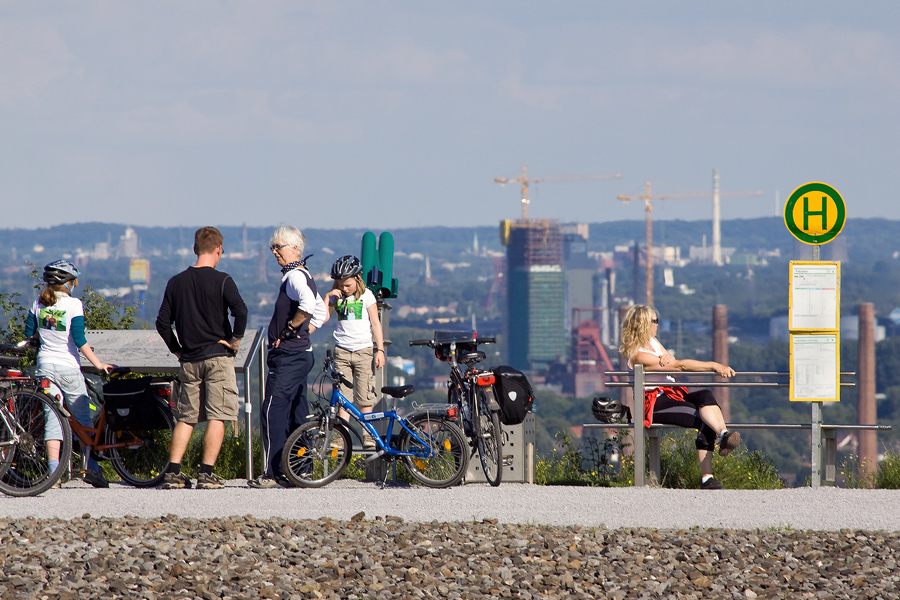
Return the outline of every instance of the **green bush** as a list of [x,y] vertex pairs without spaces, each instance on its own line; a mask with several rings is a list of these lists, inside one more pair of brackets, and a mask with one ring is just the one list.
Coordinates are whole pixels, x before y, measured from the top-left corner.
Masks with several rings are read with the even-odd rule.
[[[535,483],[539,485],[579,485],[599,487],[627,486],[633,483],[633,463],[630,456],[624,456],[621,450],[629,446],[624,437],[611,437],[602,441],[596,438],[588,438],[579,445],[569,433],[562,433],[557,435],[560,440],[561,449],[554,448],[549,456],[540,458],[535,467]],[[609,460],[616,452],[623,459],[618,467]]]
[[[539,459],[535,469],[535,484],[544,485],[629,486],[634,482],[634,466],[632,457],[620,453],[631,444],[627,443],[628,432],[602,441],[596,438],[589,438],[578,444],[570,434],[560,434],[560,448],[554,449],[550,455]],[[743,445],[726,457],[715,454],[713,458],[713,470],[719,480],[729,489],[781,489],[786,486],[771,461],[758,451],[748,451]],[[696,433],[692,430],[676,430],[665,435],[660,447],[661,486],[676,489],[697,489],[700,484],[699,464],[695,445]],[[611,464],[609,457],[618,449],[621,459],[618,465]]]
[[[245,434],[234,427],[226,426],[226,430],[222,445],[214,467],[214,472],[219,476],[225,479],[246,479],[246,462],[247,446]],[[195,428],[182,461],[182,472],[193,478],[197,478],[202,455],[203,440],[206,430],[205,425],[201,424]],[[257,476],[263,472],[262,459],[263,455],[260,436],[255,434],[252,438],[254,463],[253,474]]]
[[891,489],[900,489],[900,453],[894,450],[887,450],[878,464],[874,473],[867,473],[860,470],[858,457],[851,454],[841,462],[841,474],[844,478],[844,485],[848,488],[868,488]]

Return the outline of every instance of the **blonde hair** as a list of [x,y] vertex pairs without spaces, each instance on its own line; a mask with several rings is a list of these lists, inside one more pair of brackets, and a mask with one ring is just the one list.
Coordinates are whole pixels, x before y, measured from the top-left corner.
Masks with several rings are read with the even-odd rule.
[[619,348],[620,353],[630,361],[640,348],[648,344],[651,337],[651,320],[658,317],[655,309],[646,305],[633,305],[627,312],[621,325],[621,342]]
[[[359,300],[364,293],[366,289],[366,285],[364,281],[361,272],[355,276],[351,278],[356,281],[356,290],[354,294],[355,300]],[[339,284],[347,279],[338,279],[333,282],[333,289],[339,289]]]

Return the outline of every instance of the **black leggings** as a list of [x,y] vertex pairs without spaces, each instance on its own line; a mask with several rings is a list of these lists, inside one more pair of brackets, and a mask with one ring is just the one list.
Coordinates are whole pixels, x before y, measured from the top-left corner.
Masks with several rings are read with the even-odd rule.
[[705,389],[686,394],[683,401],[673,400],[664,394],[659,395],[653,409],[653,423],[674,425],[686,428],[693,428],[699,430],[695,445],[698,450],[714,451],[717,433],[701,419],[699,409],[705,406],[718,406],[716,401],[711,391]]

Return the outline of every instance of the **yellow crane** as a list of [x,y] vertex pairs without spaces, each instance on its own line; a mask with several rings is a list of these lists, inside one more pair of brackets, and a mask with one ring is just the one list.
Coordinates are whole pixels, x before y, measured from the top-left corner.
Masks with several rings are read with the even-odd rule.
[[548,177],[544,177],[529,179],[527,173],[527,166],[522,166],[522,176],[515,178],[507,178],[499,177],[494,179],[494,181],[504,186],[508,183],[521,183],[521,188],[522,220],[528,220],[528,206],[530,203],[528,196],[528,191],[529,183],[537,183],[547,181],[568,181],[591,180],[616,179],[621,178],[621,174],[607,175],[568,175]]
[[[674,198],[708,198],[713,195],[717,205],[717,198],[723,196],[760,196],[762,191],[742,192],[731,192],[719,193],[718,188],[718,176],[714,174],[715,189],[713,193],[688,193],[670,194],[653,196],[651,192],[651,181],[646,181],[644,194],[635,196],[618,195],[617,199],[627,203],[632,200],[643,200],[645,205],[646,251],[646,305],[653,306],[653,268],[652,235],[652,201]],[[714,228],[718,228],[718,222],[714,222]],[[718,215],[715,215],[714,221],[717,221]]]

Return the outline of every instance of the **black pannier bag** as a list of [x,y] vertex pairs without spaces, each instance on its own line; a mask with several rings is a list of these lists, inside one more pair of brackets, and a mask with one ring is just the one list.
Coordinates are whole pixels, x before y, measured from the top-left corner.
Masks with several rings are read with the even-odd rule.
[[492,369],[496,379],[494,386],[498,402],[500,406],[500,422],[505,425],[516,425],[522,423],[525,419],[527,414],[533,410],[534,393],[531,385],[524,373],[509,366],[499,366]]
[[148,430],[169,428],[157,407],[161,403],[151,384],[153,377],[142,377],[130,379],[114,378],[103,386],[103,396],[107,423],[110,430]]

